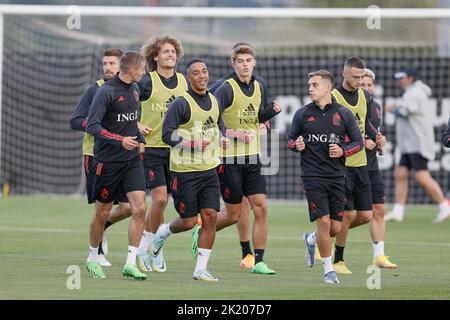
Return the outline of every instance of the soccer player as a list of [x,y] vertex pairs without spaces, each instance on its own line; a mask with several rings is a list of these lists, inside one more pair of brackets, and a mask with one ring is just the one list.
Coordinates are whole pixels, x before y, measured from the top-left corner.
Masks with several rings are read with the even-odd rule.
[[207,269],[207,265],[215,239],[217,212],[220,207],[220,187],[216,168],[220,163],[218,152],[219,144],[225,146],[230,143],[226,138],[222,137],[218,129],[224,126],[220,123],[220,110],[217,99],[211,94],[207,90],[209,76],[207,67],[204,61],[199,59],[188,61],[186,74],[190,84],[190,89],[174,100],[169,106],[162,130],[162,141],[173,147],[170,153],[170,168],[172,172],[171,188],[175,208],[180,217],[167,224],[161,224],[152,243],[152,258],[158,266],[159,253],[162,249],[165,241],[172,233],[178,233],[192,229],[196,225],[198,213],[200,213],[203,225],[199,236],[197,261],[193,275],[194,280],[209,281],[219,281]]
[[331,92],[334,80],[332,74],[325,70],[308,73],[308,91],[312,102],[304,107],[296,111],[290,128],[288,146],[292,151],[301,152],[301,173],[309,208],[310,222],[316,221],[317,230],[312,233],[304,233],[303,238],[307,248],[305,256],[307,265],[312,268],[315,263],[315,246],[317,242],[324,269],[324,282],[337,285],[339,281],[331,261],[331,248],[329,238],[340,232],[343,216],[345,198],[344,181],[345,168],[343,158],[352,156],[363,148],[362,137],[351,111],[332,100]]
[[[121,50],[117,48],[109,48],[104,51],[102,61],[104,78],[97,81],[89,86],[84,92],[71,117],[70,124],[72,129],[86,132],[87,120],[86,120],[92,100],[98,88],[102,86],[107,81],[113,78],[119,71],[119,61],[122,54]],[[91,198],[94,178],[93,161],[94,137],[85,132],[83,143],[83,154],[85,174],[86,190],[89,204],[96,202]],[[125,218],[129,217],[131,213],[129,204],[126,202],[119,202],[119,205],[112,210],[105,224],[105,230],[111,225]],[[104,257],[107,253],[107,246],[106,237],[104,236],[102,241],[99,246],[99,263],[103,266],[111,266],[111,263]]]
[[[250,230],[250,215],[251,205],[247,197],[243,196],[242,201],[241,212],[239,222],[238,220],[237,226],[242,254],[242,257],[240,261],[240,267],[252,269],[255,263],[255,257],[251,248],[250,239],[251,235]],[[236,75],[234,71],[216,81],[209,89],[212,94],[227,80]],[[260,135],[266,134],[268,129],[270,125],[268,121],[264,123],[260,123]],[[244,42],[238,42],[233,46],[232,51],[239,46],[245,45],[246,46],[252,47],[250,43]],[[224,213],[227,210],[225,206],[221,208],[220,213]],[[254,73],[254,77],[261,79],[261,78]]]
[[[372,218],[372,204],[371,187],[367,169],[367,161],[365,147],[358,152],[345,159],[346,172],[345,175],[345,184],[346,200],[344,216],[341,231],[336,235],[335,250],[334,267],[337,273],[348,274],[352,273],[347,267],[344,261],[344,249],[348,235],[349,229],[368,223]],[[369,118],[368,106],[371,99],[367,91],[361,88],[365,74],[365,64],[359,57],[350,57],[345,60],[343,74],[343,81],[342,86],[333,89],[332,94],[337,103],[341,104],[352,112],[363,137],[367,137],[373,140],[377,143],[377,148],[383,149],[386,138],[370,123]]]
[[144,231],[140,242],[137,260],[141,271],[149,272],[153,270],[157,272],[165,272],[167,268],[163,257],[163,253],[161,249],[159,259],[160,265],[156,265],[154,261],[150,261],[149,246],[160,224],[164,222],[164,211],[167,206],[171,175],[169,167],[169,146],[162,141],[162,127],[169,103],[182,93],[188,90],[187,82],[182,74],[174,71],[178,61],[183,55],[183,48],[178,40],[169,35],[153,37],[144,44],[141,51],[146,60],[150,72],[144,75],[139,84],[141,91],[141,116],[139,124],[140,129],[146,140],[146,144],[143,163],[147,189],[151,189],[152,203],[146,214],[145,218]]
[[[366,151],[368,172],[371,185],[373,217],[371,223],[371,235],[373,243],[373,264],[381,268],[396,269],[397,265],[389,261],[389,257],[385,255],[384,250],[385,230],[384,215],[385,211],[384,206],[384,201],[385,197],[384,192],[384,183],[378,165],[377,154],[377,144],[370,139],[365,139],[365,145]],[[363,79],[363,87],[370,95],[372,99],[368,110],[370,114],[369,117],[372,124],[377,128],[381,128],[381,118],[382,114],[381,106],[373,99],[375,86],[374,83],[375,79],[375,75],[370,69],[366,69],[366,73]]]
[[450,148],[450,117],[449,119],[447,129],[443,134],[442,138],[442,142],[444,146],[445,147]]
[[88,271],[93,277],[100,278],[106,277],[98,261],[98,247],[103,235],[103,227],[113,203],[113,199],[128,200],[131,208],[131,218],[128,234],[129,238],[128,255],[122,274],[126,277],[131,277],[137,280],[146,279],[146,275],[139,270],[136,265],[136,257],[140,238],[142,234],[146,207],[145,198],[145,182],[140,154],[144,152],[145,140],[138,128],[139,89],[137,83],[141,78],[145,69],[145,58],[136,52],[125,52],[120,59],[120,72],[109,81],[96,92],[88,115],[87,132],[95,136],[94,153],[94,165],[95,171],[93,197],[96,201],[96,211],[91,226],[89,254],[86,265]]
[[427,192],[438,206],[438,214],[432,223],[437,223],[442,222],[450,217],[450,205],[445,199],[441,188],[431,175],[428,169],[428,161],[433,160],[435,156],[434,145],[435,141],[434,132],[430,110],[430,101],[431,91],[430,87],[420,80],[418,75],[417,70],[410,68],[396,73],[395,77],[404,91],[401,101],[397,103],[392,103],[385,106],[386,110],[395,114],[396,118],[396,140],[401,156],[400,162],[395,169],[395,204],[393,210],[385,217],[385,221],[403,221],[404,207],[407,199],[408,191],[408,178],[410,170],[415,169],[415,179]]
[[[269,120],[282,110],[278,101],[268,102],[267,95],[267,87],[265,81],[260,77],[254,77],[253,72],[256,62],[254,49],[247,45],[239,45],[232,51],[231,61],[234,72],[233,76],[222,84],[215,93],[223,112],[222,116],[226,130],[227,137],[232,139],[231,147],[222,152],[222,164],[218,169],[222,197],[225,203],[226,211],[219,214],[217,220],[217,231],[238,222],[242,211],[242,199],[245,195],[251,204],[255,216],[253,234],[253,240],[255,256],[255,263],[251,271],[260,274],[275,274],[274,270],[270,269],[263,260],[267,237],[267,225],[266,182],[265,177],[261,175],[261,164],[259,159],[260,147],[260,141],[259,124]],[[194,233],[193,249],[195,254],[196,233],[198,229]]]

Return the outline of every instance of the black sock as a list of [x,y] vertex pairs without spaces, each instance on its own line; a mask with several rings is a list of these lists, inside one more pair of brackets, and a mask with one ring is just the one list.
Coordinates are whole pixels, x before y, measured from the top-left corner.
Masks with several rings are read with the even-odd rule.
[[104,254],[102,246],[102,242],[100,242],[99,245],[98,249],[98,253],[99,255],[103,255]]
[[248,254],[252,255],[253,253],[250,246],[250,241],[246,241],[244,242],[240,242],[241,247],[242,251],[242,258],[245,258]]
[[263,261],[264,249],[256,249],[254,250],[255,254],[255,266],[258,263]]
[[341,247],[337,245],[335,245],[335,254],[334,263],[337,263],[344,260],[343,255],[344,257],[344,248],[346,247]]
[[105,224],[104,229],[105,230],[110,226],[113,224],[113,223],[108,220],[107,220]]

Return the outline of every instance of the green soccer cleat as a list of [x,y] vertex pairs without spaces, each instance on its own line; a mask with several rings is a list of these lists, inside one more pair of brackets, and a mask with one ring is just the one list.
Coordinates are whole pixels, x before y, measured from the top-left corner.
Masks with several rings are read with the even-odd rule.
[[198,241],[199,237],[200,227],[201,226],[197,225],[193,228],[192,235],[192,254],[195,262],[197,260],[198,248]]
[[269,275],[277,274],[276,273],[274,270],[269,269],[269,267],[263,262],[259,262],[252,268],[253,273]]
[[86,265],[87,270],[92,277],[95,278],[105,279],[106,277],[105,273],[103,271],[101,266],[98,262],[92,261],[88,261],[87,260]]
[[125,265],[122,271],[123,276],[126,277],[130,277],[136,280],[145,280],[147,277],[147,275],[141,272],[135,264],[129,264]]

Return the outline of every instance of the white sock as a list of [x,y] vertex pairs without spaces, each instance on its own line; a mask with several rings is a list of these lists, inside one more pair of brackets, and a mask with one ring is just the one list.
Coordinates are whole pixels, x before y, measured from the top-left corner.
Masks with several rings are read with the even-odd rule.
[[99,247],[95,247],[89,246],[89,254],[87,260],[89,262],[94,262],[98,261],[99,256],[98,251]]
[[138,250],[138,247],[130,246],[129,244],[128,249],[128,253],[127,257],[126,264],[136,264],[136,258]]
[[158,229],[157,234],[163,238],[165,239],[171,235],[172,233],[170,229],[169,224],[161,224]]
[[142,253],[143,253],[149,250],[149,246],[152,239],[150,235],[151,235],[151,233],[144,230],[140,241],[139,248],[139,252]]
[[212,249],[210,249],[198,248],[197,262],[196,265],[194,272],[194,273],[198,271],[199,270],[203,270],[207,269],[207,265]]
[[334,268],[333,268],[331,256],[329,257],[325,257],[327,258],[322,257],[321,261],[324,268],[324,274],[326,274],[332,271],[334,271]]
[[397,202],[394,206],[393,211],[394,215],[401,216],[403,216],[404,212],[405,206],[401,204],[397,204]]
[[438,204],[440,214],[441,212],[445,212],[444,213],[450,212],[450,206],[448,202],[446,201],[441,202],[443,203]]
[[380,256],[384,256],[384,241],[380,241],[376,244],[374,243],[372,244],[373,248],[373,253],[374,259],[375,259]]
[[309,235],[306,240],[309,245],[316,245],[317,241],[315,233],[317,232],[315,231]]

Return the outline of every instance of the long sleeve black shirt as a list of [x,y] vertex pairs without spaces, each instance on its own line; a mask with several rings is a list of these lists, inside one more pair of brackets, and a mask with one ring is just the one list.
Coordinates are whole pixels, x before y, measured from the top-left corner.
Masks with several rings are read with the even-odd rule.
[[90,106],[92,102],[96,92],[99,87],[98,83],[94,83],[89,86],[86,89],[83,93],[80,100],[71,116],[70,125],[71,129],[86,132],[87,122],[87,117],[89,112]]
[[[377,128],[379,128],[381,124],[381,107],[376,101],[372,100],[371,101],[368,105],[368,110],[370,121],[373,126]],[[377,150],[379,150],[375,147],[374,149],[370,150],[366,149],[367,165],[368,170],[370,171],[374,171],[379,169],[377,157]]]
[[[184,97],[178,97],[170,104],[163,124],[162,137],[163,142],[173,147],[174,147],[184,139],[178,135],[176,131],[180,125],[187,123],[191,117],[191,110],[187,101]],[[195,92],[190,88],[188,92],[202,110],[209,111],[212,107],[212,101],[207,91],[205,95],[201,95]],[[223,134],[225,129],[220,115],[218,121],[219,130]],[[219,104],[219,110],[220,108],[220,102]]]
[[[363,147],[363,142],[360,130],[357,125],[352,112],[334,101],[330,104],[326,105],[323,110],[313,102],[296,111],[293,118],[288,137],[289,137],[288,147],[293,151],[297,151],[295,147],[295,141],[299,136],[303,137],[306,147],[301,153],[301,163],[302,177],[309,178],[319,177],[323,178],[338,177],[343,177],[345,170],[345,158],[359,152]],[[330,158],[329,153],[329,146],[333,141],[337,144],[344,150],[344,156],[340,158]]]
[[117,75],[98,90],[93,99],[91,107],[89,111],[87,123],[87,132],[91,134],[95,137],[94,152],[94,159],[104,162],[111,162],[128,161],[137,157],[139,153],[138,147],[132,150],[127,150],[121,145],[125,136],[137,136],[137,141],[141,143],[146,143],[144,138],[138,129],[139,90],[136,83],[128,84],[124,82]]

